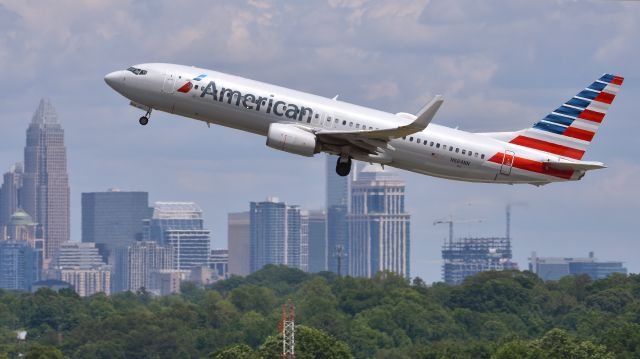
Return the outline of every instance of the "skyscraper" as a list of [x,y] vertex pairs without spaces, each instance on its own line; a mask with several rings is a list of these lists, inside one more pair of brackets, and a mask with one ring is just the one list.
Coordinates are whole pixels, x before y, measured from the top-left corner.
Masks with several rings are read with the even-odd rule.
[[147,223],[146,236],[160,245],[172,247],[174,252],[174,269],[183,270],[189,270],[196,266],[209,265],[210,247],[210,230],[204,228],[202,210],[195,202],[155,202],[152,218]]
[[106,265],[103,261],[94,243],[67,242],[62,244],[57,251],[55,262],[58,273],[61,280],[72,284],[76,292],[81,296],[89,296],[101,292],[109,295],[111,287],[111,267]]
[[27,241],[10,240],[0,241],[0,289],[20,290],[29,291],[31,284],[39,280],[41,271],[41,255],[38,250],[31,247]]
[[304,270],[308,269],[306,261],[308,252],[306,254],[308,239],[303,231],[304,219],[299,206],[290,206],[274,197],[270,197],[265,202],[250,202],[250,234],[251,238],[250,247],[251,256],[250,261],[251,272],[255,272],[267,264],[283,264]]
[[236,275],[245,276],[250,273],[250,243],[251,239],[250,228],[250,216],[249,212],[242,212],[238,213],[228,213],[228,246],[229,250],[228,257],[228,266],[229,274]]
[[149,208],[147,192],[127,192],[114,189],[104,192],[82,193],[82,241],[95,243],[105,261],[108,261],[109,255],[114,253],[115,248],[131,245],[134,241],[142,239],[143,220],[151,218],[151,212]]
[[21,190],[23,178],[23,165],[20,163],[15,163],[3,176],[3,182],[0,188],[0,231],[9,224],[10,217],[20,208],[19,198],[19,194]]
[[390,271],[406,277],[410,277],[410,215],[405,212],[404,204],[405,192],[405,182],[401,180],[392,172],[385,170],[379,165],[373,164],[366,167],[360,172],[358,180],[352,184],[352,208],[351,213],[348,217],[349,225],[349,273],[354,276],[373,277],[378,271]]
[[58,122],[56,113],[49,101],[42,99],[27,130],[26,146],[24,152],[24,167],[23,184],[20,203],[23,209],[32,216],[34,220],[41,228],[44,240],[45,250],[45,260],[51,259],[61,244],[69,240],[69,189],[67,167],[66,149],[64,143],[64,131]]
[[152,241],[137,241],[126,247],[120,247],[115,250],[115,262],[116,266],[115,271],[113,292],[132,291],[136,291],[141,288],[152,289],[152,276],[154,272],[165,270],[172,270],[174,267],[174,251],[172,247],[161,246]]
[[353,168],[348,176],[342,177],[336,174],[335,169],[335,165],[336,157],[327,155],[325,172],[326,174],[326,190],[327,228],[326,232],[327,240],[327,269],[332,272],[344,274],[348,265],[349,258],[348,249],[349,245],[348,240],[347,216],[350,210],[351,198],[351,190],[353,181],[357,176],[357,162],[353,162]]
[[327,270],[327,215],[325,211],[321,210],[308,211],[308,268],[309,272],[318,272]]

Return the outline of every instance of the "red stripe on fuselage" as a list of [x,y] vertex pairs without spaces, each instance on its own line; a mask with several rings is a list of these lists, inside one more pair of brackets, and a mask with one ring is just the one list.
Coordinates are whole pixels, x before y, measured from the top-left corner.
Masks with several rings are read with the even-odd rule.
[[[552,176],[569,180],[572,176],[574,171],[572,170],[560,170],[556,169],[548,168],[544,163],[528,159],[523,157],[514,156],[512,167],[520,169]],[[504,153],[497,153],[489,159],[489,161],[497,164],[502,165],[504,158]]]
[[510,143],[551,153],[576,159],[580,159],[584,156],[584,151],[561,145],[524,136],[519,136],[514,139],[510,141]]
[[581,129],[574,127],[568,127],[564,132],[562,135],[579,139],[586,141],[591,141],[595,134],[594,132],[589,131]]

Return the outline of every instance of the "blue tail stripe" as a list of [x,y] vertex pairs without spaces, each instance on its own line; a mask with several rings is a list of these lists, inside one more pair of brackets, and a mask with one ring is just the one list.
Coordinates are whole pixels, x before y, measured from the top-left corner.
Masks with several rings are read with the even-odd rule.
[[602,83],[596,82],[594,82],[587,88],[592,89],[598,91],[602,91],[606,86],[607,85]]
[[614,76],[610,74],[605,74],[598,80],[603,81],[609,83],[614,79]]
[[566,104],[574,106],[583,108],[587,108],[590,104],[592,102],[584,100],[575,98],[573,98],[567,102],[566,103]]
[[592,100],[593,100],[597,97],[598,93],[592,91],[584,90],[583,90],[576,96],[586,98]]
[[564,127],[545,122],[538,122],[532,127],[541,130],[558,134],[563,134],[566,129],[566,127]]
[[564,106],[562,106],[555,110],[555,112],[568,115],[571,116],[577,117],[578,116],[584,111],[581,110],[572,108]]
[[573,119],[558,115],[554,114],[548,114],[543,120],[547,121],[560,124],[567,126],[569,126],[573,123]]

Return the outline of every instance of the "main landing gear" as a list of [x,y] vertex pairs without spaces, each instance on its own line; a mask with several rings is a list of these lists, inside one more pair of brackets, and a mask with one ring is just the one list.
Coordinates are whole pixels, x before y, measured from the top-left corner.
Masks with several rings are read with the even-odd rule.
[[351,157],[345,156],[340,156],[337,161],[336,166],[336,173],[340,176],[345,177],[343,176],[348,176],[350,172],[352,164],[352,160]]
[[153,109],[149,108],[145,115],[139,118],[139,123],[144,126],[148,124],[150,115]]

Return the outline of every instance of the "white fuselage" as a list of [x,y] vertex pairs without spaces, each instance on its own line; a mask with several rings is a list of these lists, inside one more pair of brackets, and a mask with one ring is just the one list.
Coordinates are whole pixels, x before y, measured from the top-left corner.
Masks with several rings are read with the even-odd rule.
[[[110,86],[139,106],[145,107],[266,136],[272,123],[285,123],[289,122],[315,130],[353,131],[391,128],[410,123],[410,119],[397,115],[260,82],[200,68],[169,64],[142,64],[135,67],[145,70],[146,74],[135,74],[130,71],[119,71],[109,74],[106,79]],[[556,155],[512,144],[481,134],[471,133],[430,123],[425,130],[406,137],[394,139],[389,142],[390,148],[384,158],[353,155],[355,159],[370,162],[375,162],[422,174],[451,179],[476,182],[545,184],[552,182],[580,179],[584,173],[580,171],[565,172],[560,175],[546,171],[542,163],[558,159]],[[294,105],[299,111],[286,113]],[[222,90],[234,92],[230,97],[228,93],[221,94]]]

